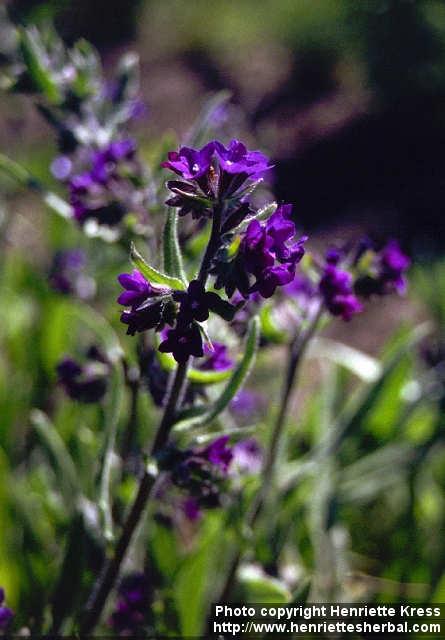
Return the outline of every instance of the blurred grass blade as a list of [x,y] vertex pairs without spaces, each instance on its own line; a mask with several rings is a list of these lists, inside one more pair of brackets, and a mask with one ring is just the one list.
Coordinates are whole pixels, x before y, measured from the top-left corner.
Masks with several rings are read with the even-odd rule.
[[179,278],[170,276],[157,270],[149,265],[138,251],[133,243],[131,245],[131,260],[135,266],[149,282],[156,284],[164,285],[177,290],[183,290],[186,288],[183,282]]
[[232,95],[231,91],[223,90],[211,96],[205,103],[189,133],[187,136],[186,145],[193,147],[199,147],[206,143],[209,135],[214,127],[214,122],[217,117],[218,112],[228,103]]
[[202,426],[212,421],[226,409],[229,404],[244,383],[250,372],[255,360],[259,336],[259,321],[258,317],[254,317],[250,322],[249,328],[246,340],[244,354],[242,359],[234,370],[229,381],[220,395],[210,406],[197,407],[188,412],[186,411],[181,414],[177,423],[174,428],[174,431],[178,432],[193,426]]
[[178,240],[177,229],[178,215],[176,209],[172,208],[168,208],[167,213],[167,217],[164,228],[163,237],[163,267],[166,274],[180,279],[185,285],[187,281],[184,270],[182,256]]
[[359,350],[334,340],[326,338],[315,337],[311,342],[308,349],[308,357],[325,358],[339,365],[344,367],[366,382],[373,382],[377,380],[382,372],[382,367],[379,361]]
[[23,167],[0,152],[0,171],[25,188],[30,190],[38,194],[49,208],[62,217],[68,219],[72,218],[72,208],[68,203],[53,192],[49,191],[38,179],[34,177]]
[[78,481],[78,475],[73,460],[60,436],[52,423],[46,414],[36,409],[31,412],[30,419],[33,426],[45,451],[47,452],[57,477],[60,482],[60,486],[64,497],[65,505],[68,509],[73,509],[80,494],[80,489]]
[[81,594],[81,585],[86,556],[86,533],[82,514],[78,512],[74,516],[68,533],[65,553],[57,583],[53,594],[51,606],[52,616],[52,621],[51,634],[55,634],[60,632],[63,621],[73,612],[75,606],[78,602]]
[[382,369],[381,374],[374,383],[367,386],[358,395],[352,406],[348,406],[343,413],[338,419],[328,435],[325,442],[320,444],[320,449],[327,448],[329,452],[336,451],[348,434],[358,428],[365,418],[375,405],[388,379],[405,356],[416,345],[429,333],[430,329],[429,323],[425,323],[408,332],[404,333],[398,337],[392,351]]
[[57,84],[52,76],[51,71],[46,68],[42,62],[47,56],[42,44],[39,40],[40,37],[37,31],[23,28],[19,30],[19,43],[24,62],[35,89],[41,93],[51,104],[59,104],[61,100],[61,95]]
[[125,383],[122,372],[120,362],[115,362],[111,378],[111,384],[108,392],[109,398],[105,410],[105,439],[103,459],[100,477],[99,504],[100,511],[103,521],[104,538],[108,541],[113,540],[113,530],[112,507],[111,487],[113,459],[115,455],[115,447],[117,431],[123,402]]

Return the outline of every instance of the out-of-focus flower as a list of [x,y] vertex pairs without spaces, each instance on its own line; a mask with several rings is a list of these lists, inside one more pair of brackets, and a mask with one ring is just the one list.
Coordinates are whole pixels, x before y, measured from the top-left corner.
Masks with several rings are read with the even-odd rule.
[[98,225],[117,226],[128,212],[144,212],[144,199],[143,178],[140,165],[136,156],[136,147],[134,141],[127,139],[111,141],[106,147],[90,153],[86,171],[79,173],[66,173],[67,166],[62,165],[60,157],[52,170],[60,174],[62,179],[67,181],[70,194],[70,201],[74,211],[74,218],[83,226],[89,219],[94,219]]
[[96,285],[94,279],[85,274],[86,260],[85,253],[79,249],[74,249],[70,250],[60,251],[55,254],[49,273],[49,282],[52,288],[60,293],[69,295],[70,294],[75,295],[82,299],[88,299],[92,297],[96,290]]
[[243,420],[249,420],[264,409],[265,399],[263,395],[257,391],[249,389],[241,389],[236,395],[230,404],[230,409],[233,414]]
[[380,251],[376,252],[366,273],[358,277],[354,286],[356,293],[364,297],[369,297],[373,295],[383,295],[395,292],[401,294],[405,293],[407,285],[406,273],[410,266],[411,262],[408,256],[403,253],[397,240],[390,240]]
[[233,458],[231,468],[231,473],[244,474],[257,474],[261,469],[263,462],[263,453],[262,449],[258,443],[253,437],[240,441],[235,444],[232,449]]
[[329,263],[325,267],[322,277],[319,284],[319,289],[327,309],[333,316],[340,316],[343,320],[348,321],[356,314],[362,311],[363,307],[353,292],[353,279],[351,274]]
[[109,621],[109,625],[120,635],[129,635],[143,631],[143,627],[147,624],[152,598],[152,589],[146,575],[141,572],[136,572],[126,576],[122,581],[118,590],[118,598],[115,609]]
[[202,512],[196,499],[191,497],[189,497],[182,501],[180,505],[183,512],[186,517],[189,521],[194,522],[198,521],[202,517]]
[[14,616],[13,612],[10,608],[5,605],[5,594],[4,589],[0,587],[0,630],[3,631],[8,627],[12,620]]
[[208,447],[201,451],[199,455],[203,457],[216,466],[224,473],[227,473],[229,467],[233,457],[232,449],[228,446],[229,436],[222,436],[211,443]]
[[201,361],[198,368],[202,370],[219,371],[227,370],[233,366],[233,360],[228,357],[227,350],[228,352],[227,346],[219,342],[213,341],[211,347],[206,343],[204,346],[204,354],[205,358]]
[[110,370],[110,366],[106,358],[97,347],[93,346],[88,349],[85,362],[81,363],[69,357],[63,358],[57,366],[58,381],[64,389],[68,396],[73,399],[83,403],[94,403],[100,400],[105,394],[107,389]]

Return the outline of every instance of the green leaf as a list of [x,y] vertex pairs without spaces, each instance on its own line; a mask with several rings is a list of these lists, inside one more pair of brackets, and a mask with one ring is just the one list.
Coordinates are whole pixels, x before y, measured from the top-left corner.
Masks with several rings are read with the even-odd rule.
[[257,211],[255,215],[250,216],[242,221],[235,229],[231,230],[231,233],[237,233],[243,230],[254,220],[262,221],[266,219],[275,212],[278,206],[276,202],[272,202],[265,205]]
[[164,227],[163,240],[163,263],[164,271],[169,275],[180,279],[185,285],[187,281],[184,270],[182,256],[178,240],[177,229],[178,215],[176,210],[170,207],[167,212],[167,219]]
[[149,282],[164,285],[176,290],[185,290],[186,286],[179,278],[170,276],[157,270],[148,264],[137,250],[133,242],[131,245],[131,260],[135,266]]
[[[223,371],[205,371],[193,368],[189,368],[187,374],[187,379],[194,383],[204,385],[221,383],[229,378],[232,374],[232,369],[228,369]],[[168,353],[162,353],[158,351],[157,355],[162,367],[167,371],[171,372],[175,370],[177,364],[172,355]]]
[[20,39],[20,47],[25,65],[35,87],[50,103],[59,104],[61,100],[61,95],[58,87],[50,71],[42,64],[42,60],[46,57],[46,53],[42,45],[36,32],[29,30],[19,29]]
[[221,544],[222,529],[220,517],[207,517],[202,530],[197,551],[188,555],[179,570],[175,577],[173,591],[180,624],[181,637],[201,637],[208,607],[208,589],[213,583],[216,570],[216,564],[219,559],[214,550]]
[[238,575],[238,582],[242,590],[243,596],[243,600],[248,603],[281,604],[288,603],[291,599],[291,594],[285,585],[277,579],[267,575],[262,570],[255,566],[246,565],[240,569]]
[[259,321],[258,317],[253,317],[250,323],[245,346],[245,351],[243,357],[233,372],[226,386],[220,395],[209,407],[205,406],[197,407],[193,408],[191,412],[185,411],[179,415],[179,419],[173,430],[179,432],[184,430],[192,426],[202,426],[212,421],[224,411],[244,383],[250,372],[255,360],[259,336]]

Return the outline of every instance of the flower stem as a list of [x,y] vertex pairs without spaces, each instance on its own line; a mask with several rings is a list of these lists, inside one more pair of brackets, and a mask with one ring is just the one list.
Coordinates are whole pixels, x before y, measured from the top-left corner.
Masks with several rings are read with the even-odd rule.
[[[156,478],[145,470],[140,482],[137,494],[123,527],[122,532],[117,543],[114,555],[106,565],[95,586],[86,607],[80,629],[80,635],[90,635],[99,620],[109,594],[112,589],[119,574],[120,568],[130,544],[137,526],[141,519],[146,507]],[[178,399],[182,394],[182,389],[186,381],[188,362],[178,365],[167,403],[151,451],[151,455],[156,455],[166,442],[173,422]]]
[[[81,635],[90,635],[99,621],[107,599],[118,577],[121,566],[132,540],[135,531],[145,511],[156,478],[145,470],[140,482],[136,496],[124,525],[113,556],[106,564],[94,587],[85,609],[79,631]],[[168,396],[162,417],[151,449],[151,456],[155,456],[167,443],[170,432],[175,420],[176,411],[181,405],[187,382],[187,374],[190,358],[186,361],[178,364]],[[218,203],[214,209],[212,228],[210,238],[200,268],[198,278],[205,287],[213,257],[219,245],[222,206]]]
[[[261,514],[273,482],[275,466],[280,448],[289,407],[289,403],[298,375],[300,365],[308,345],[319,325],[324,309],[320,308],[305,331],[297,333],[289,346],[286,374],[281,394],[280,410],[274,425],[267,454],[260,488],[246,518],[248,527],[253,528]],[[218,602],[224,602],[228,601],[236,579],[237,570],[242,559],[243,550],[240,546],[231,559],[229,569]]]

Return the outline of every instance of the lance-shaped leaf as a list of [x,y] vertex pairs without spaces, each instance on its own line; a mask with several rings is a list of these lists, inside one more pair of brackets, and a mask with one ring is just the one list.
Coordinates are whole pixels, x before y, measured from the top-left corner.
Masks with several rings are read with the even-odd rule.
[[232,230],[232,233],[238,233],[242,231],[254,220],[262,221],[266,219],[275,212],[278,206],[276,202],[272,202],[265,205],[256,212],[256,214],[250,216],[244,219],[236,228]]
[[130,256],[132,261],[135,266],[150,283],[165,285],[176,290],[183,290],[186,288],[182,280],[176,277],[170,276],[152,267],[148,264],[137,250],[133,242],[131,245],[131,254]]
[[164,227],[163,240],[163,263],[164,271],[170,276],[178,278],[185,284],[187,284],[187,280],[185,275],[181,251],[179,244],[177,230],[177,221],[178,217],[176,209],[169,208],[167,212],[167,219]]
[[255,360],[257,349],[260,330],[258,317],[254,317],[250,322],[249,328],[245,345],[245,349],[243,357],[234,370],[227,384],[217,399],[209,406],[205,405],[192,408],[190,411],[185,411],[178,415],[178,420],[173,430],[177,432],[180,432],[191,427],[202,426],[211,422],[224,411],[235,396],[244,383],[250,372]]

